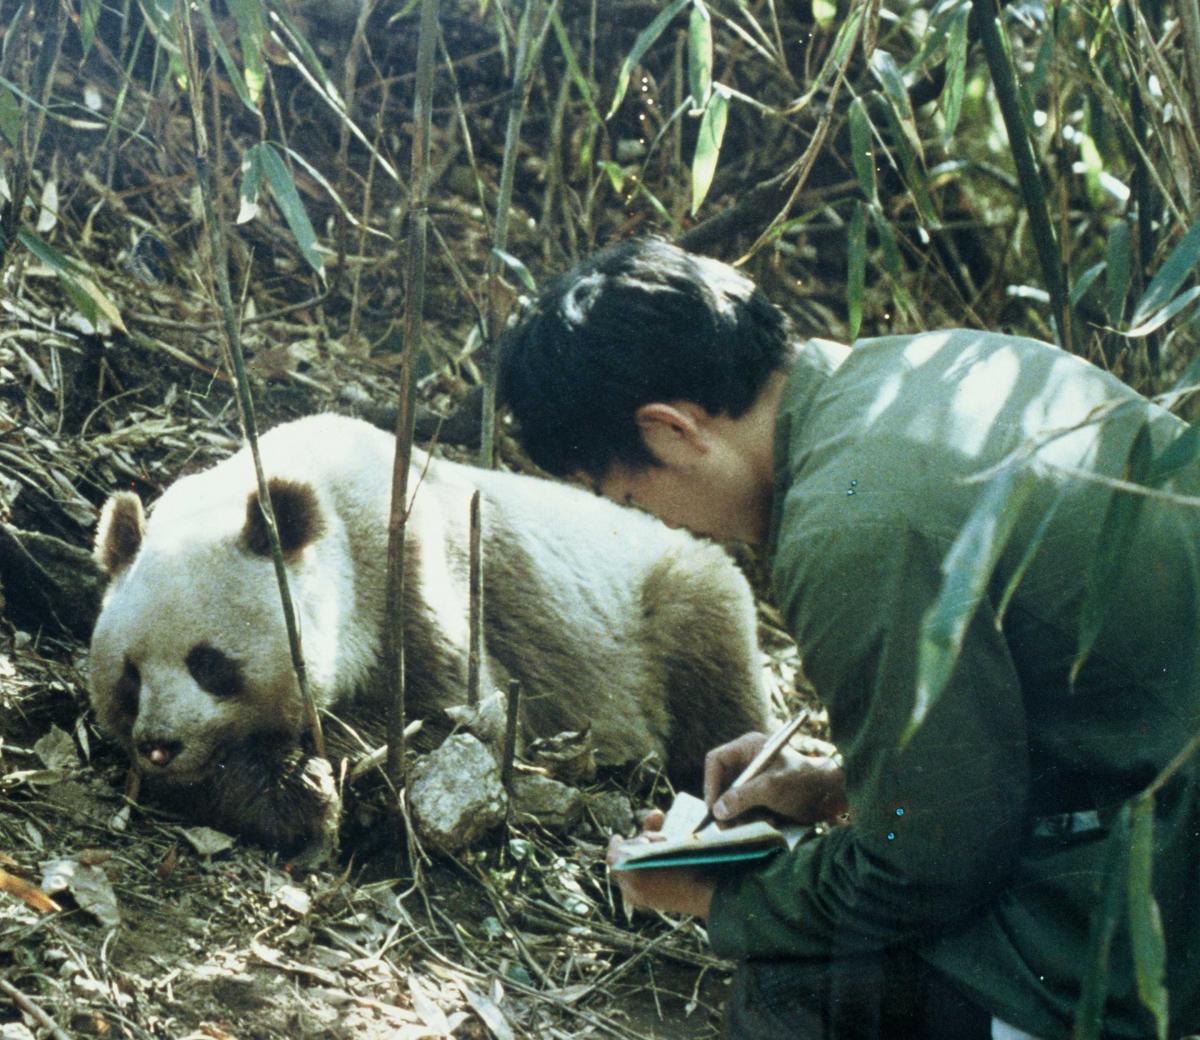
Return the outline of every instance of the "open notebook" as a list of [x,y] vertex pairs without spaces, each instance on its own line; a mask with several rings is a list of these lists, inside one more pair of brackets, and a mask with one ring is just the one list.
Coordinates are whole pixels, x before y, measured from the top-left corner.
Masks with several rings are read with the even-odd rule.
[[612,867],[615,871],[711,864],[757,859],[794,846],[811,831],[810,827],[788,827],[781,829],[761,820],[732,826],[722,829],[713,824],[698,832],[693,831],[706,815],[706,806],[702,800],[681,791],[676,797],[666,816],[662,832],[666,840],[638,847]]

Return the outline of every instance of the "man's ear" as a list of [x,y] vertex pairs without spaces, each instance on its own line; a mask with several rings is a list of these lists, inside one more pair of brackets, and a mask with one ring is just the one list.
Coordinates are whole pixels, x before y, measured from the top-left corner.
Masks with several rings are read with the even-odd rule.
[[635,418],[647,449],[661,462],[668,463],[689,455],[707,454],[710,449],[707,414],[702,407],[691,402],[664,403],[652,402],[639,407],[635,413]]

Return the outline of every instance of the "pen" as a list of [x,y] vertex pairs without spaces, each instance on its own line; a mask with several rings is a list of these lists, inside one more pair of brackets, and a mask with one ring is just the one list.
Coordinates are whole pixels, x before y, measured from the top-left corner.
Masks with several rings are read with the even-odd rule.
[[[774,733],[764,744],[759,751],[729,786],[729,790],[740,786],[757,776],[769,765],[797,731],[809,719],[809,712],[804,710]],[[692,833],[697,833],[716,822],[710,808]]]

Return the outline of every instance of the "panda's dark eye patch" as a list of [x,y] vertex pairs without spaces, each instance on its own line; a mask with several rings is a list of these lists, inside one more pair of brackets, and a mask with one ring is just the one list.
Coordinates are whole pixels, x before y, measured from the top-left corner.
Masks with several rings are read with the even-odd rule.
[[139,704],[140,682],[140,674],[139,670],[132,660],[126,657],[124,663],[122,672],[116,683],[114,691],[115,697],[120,710],[124,714],[134,718],[137,714]]
[[185,659],[186,666],[191,676],[202,689],[217,697],[229,697],[242,693],[243,685],[240,667],[237,662],[210,645],[201,643],[193,647]]

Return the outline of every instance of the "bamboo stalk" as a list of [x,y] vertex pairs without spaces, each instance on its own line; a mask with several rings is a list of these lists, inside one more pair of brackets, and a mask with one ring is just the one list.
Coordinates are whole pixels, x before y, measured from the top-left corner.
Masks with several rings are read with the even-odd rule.
[[978,0],[974,8],[976,23],[1008,138],[1044,281],[1051,298],[1051,305],[1061,346],[1072,350],[1074,333],[1063,259],[1050,217],[1045,188],[1020,104],[1017,82],[995,0]]
[[422,0],[419,27],[417,67],[414,100],[414,127],[408,245],[405,271],[406,307],[404,322],[404,349],[402,357],[389,523],[387,588],[384,633],[384,651],[393,694],[389,709],[387,773],[398,794],[405,786],[405,652],[403,626],[406,577],[403,551],[408,513],[408,488],[415,414],[415,369],[422,342],[428,224],[429,150],[439,6],[439,0]]
[[[187,69],[197,176],[209,246],[209,261],[221,311],[227,362],[232,366],[241,427],[252,457],[256,476],[259,506],[262,510],[276,576],[293,665],[308,727],[313,737],[315,752],[325,758],[323,731],[309,687],[301,642],[273,509],[259,450],[255,413],[229,280],[226,237],[213,183],[195,43],[190,22],[185,11],[179,18],[180,43]],[[214,125],[221,125],[214,91]]]
[[[1176,6],[1180,20],[1182,43],[1187,71],[1187,80],[1192,110],[1189,119],[1184,121],[1194,127],[1200,122],[1200,0],[1178,0]],[[1191,201],[1194,211],[1198,200],[1195,195]]]
[[485,309],[486,317],[484,333],[484,390],[481,420],[480,466],[493,469],[495,462],[495,417],[499,366],[496,346],[499,333],[498,325],[500,318],[497,305],[497,284],[501,264],[495,250],[506,250],[515,165],[528,83],[532,10],[537,0],[525,0],[517,32],[517,42],[502,164],[493,237],[494,250],[489,257]]
[[502,757],[501,770],[501,782],[506,792],[510,792],[515,756],[517,732],[520,711],[521,687],[519,680],[511,679],[508,686],[508,697],[506,717],[505,740]]
[[476,489],[471,495],[469,513],[469,607],[468,630],[469,645],[468,656],[467,702],[473,708],[480,703],[481,660],[482,656],[482,598],[481,513],[480,491]]

